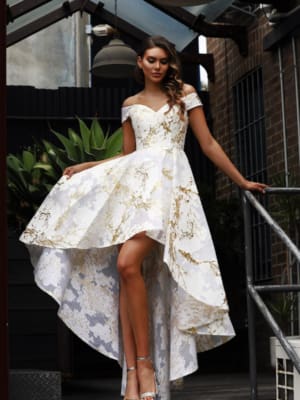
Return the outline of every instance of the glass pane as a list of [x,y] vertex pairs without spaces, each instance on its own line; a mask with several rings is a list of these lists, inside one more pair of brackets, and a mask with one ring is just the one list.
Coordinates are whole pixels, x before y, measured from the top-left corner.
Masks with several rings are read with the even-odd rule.
[[287,393],[287,400],[294,400],[294,391],[293,390],[289,390],[288,388]]
[[294,380],[293,377],[294,379],[293,375],[288,374],[287,377],[287,385],[289,388],[293,388],[294,384]]
[[[150,35],[160,34],[166,37],[175,44],[178,51],[182,51],[198,34],[191,29],[144,1],[127,0],[117,1],[117,15],[124,20],[141,30]],[[8,24],[7,33],[9,34],[31,23],[64,5],[64,0],[53,0],[18,18],[13,22]],[[115,1],[109,0],[103,0],[104,9],[115,15]],[[18,0],[10,0],[8,4],[12,5],[19,2]],[[96,4],[98,4],[98,0],[90,0]]]
[[[173,18],[162,12],[144,1],[128,0],[117,1],[117,15],[122,19],[123,19],[137,28],[140,29],[150,35],[154,35],[159,34],[168,38],[171,42],[175,44],[178,51],[183,50],[192,40],[199,35],[186,26],[177,21]],[[104,8],[105,9],[115,15],[115,2],[111,0],[103,0]],[[98,0],[91,0],[95,3],[98,3]]]
[[279,388],[278,393],[278,400],[286,400],[285,391],[283,388]]
[[195,6],[184,7],[185,10],[196,16],[202,15],[205,16],[205,21],[210,22],[215,21],[227,8],[231,6],[234,1],[235,0],[216,0],[212,2],[207,4]]
[[292,372],[293,372],[293,368],[294,368],[292,361],[288,360],[286,362],[287,371]]
[[12,6],[16,5],[17,4],[22,2],[22,0],[6,0],[7,5]]
[[278,373],[278,382],[280,386],[285,386],[285,374],[283,373]]
[[59,0],[52,0],[44,5],[37,8],[31,12],[27,13],[22,16],[18,18],[13,22],[8,24],[7,29],[7,33],[9,34],[31,23],[53,11],[58,8],[61,7],[64,2],[65,1]]

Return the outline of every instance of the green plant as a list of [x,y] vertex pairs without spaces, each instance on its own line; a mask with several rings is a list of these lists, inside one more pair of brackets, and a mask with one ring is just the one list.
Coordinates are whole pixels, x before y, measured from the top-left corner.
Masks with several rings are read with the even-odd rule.
[[[273,195],[270,211],[274,219],[279,222],[290,238],[299,246],[300,230],[300,199],[299,195],[283,195]],[[282,329],[286,334],[290,334],[292,325],[298,330],[297,325],[299,317],[298,314],[298,301],[299,293],[290,292],[288,293],[273,293],[268,304],[278,323]],[[284,263],[279,278],[281,284],[291,284],[298,280],[298,276],[297,260],[286,247],[283,251],[284,259]],[[277,187],[286,187],[286,175],[280,174],[273,179],[273,185]],[[299,177],[295,174],[291,173],[288,177],[288,187],[300,187]]]
[[120,153],[122,146],[122,130],[120,128],[110,135],[108,131],[105,135],[102,128],[96,118],[92,122],[90,128],[83,121],[78,118],[79,128],[79,134],[69,127],[68,131],[68,135],[66,136],[51,129],[52,132],[61,144],[62,148],[59,147],[48,141],[44,140],[43,141],[44,148],[48,162],[53,168],[53,172],[60,176],[62,171],[68,166],[74,164],[89,161],[96,161],[106,159]]
[[51,178],[52,168],[49,164],[38,162],[41,155],[40,150],[36,145],[33,149],[29,148],[21,153],[16,155],[10,154],[7,157],[7,169],[8,191],[8,209],[7,207],[9,226],[14,225],[17,229],[21,229],[31,217],[51,188],[54,182]]
[[66,167],[73,164],[90,161],[96,161],[105,159],[116,155],[121,152],[122,144],[122,134],[121,127],[110,135],[108,130],[105,135],[102,128],[96,119],[93,120],[89,128],[84,121],[78,118],[79,130],[78,134],[72,129],[68,129],[67,136],[50,129],[60,143],[58,145],[46,140],[43,140],[28,148],[23,150],[21,154],[8,154],[7,159],[8,193],[8,215],[9,225],[18,230],[23,229],[48,193],[59,178]]
[[[291,238],[293,238],[297,241],[299,240],[300,230],[300,195],[275,195],[274,198],[271,210],[271,212],[275,219],[279,220],[283,227],[287,232]],[[285,175],[281,174],[276,176],[273,180],[273,185],[279,187],[286,187],[286,180]],[[296,174],[291,173],[288,178],[288,187],[300,187],[300,181]]]
[[282,330],[286,335],[290,335],[291,331],[291,318],[292,316],[295,323],[297,319],[297,302],[298,298],[296,293],[273,293],[271,299],[267,303],[269,307],[271,312],[274,316],[277,322]]

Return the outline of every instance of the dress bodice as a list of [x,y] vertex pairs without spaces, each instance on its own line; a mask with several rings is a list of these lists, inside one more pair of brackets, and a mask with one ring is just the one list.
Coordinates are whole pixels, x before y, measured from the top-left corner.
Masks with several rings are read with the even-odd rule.
[[188,111],[192,108],[203,105],[196,92],[192,92],[182,98],[185,104],[185,112],[183,118],[180,114],[180,107],[176,104],[171,109],[167,103],[156,111],[146,105],[140,104],[135,104],[122,108],[122,122],[130,118],[135,135],[136,145],[136,150],[152,147],[158,147],[164,149],[183,149],[188,125]]

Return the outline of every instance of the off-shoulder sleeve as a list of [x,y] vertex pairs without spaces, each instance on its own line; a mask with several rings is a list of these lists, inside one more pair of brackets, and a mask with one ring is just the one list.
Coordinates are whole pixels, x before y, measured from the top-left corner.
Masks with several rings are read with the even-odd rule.
[[126,121],[130,116],[130,106],[123,106],[121,109],[121,119],[122,123]]
[[191,92],[193,93],[190,93],[184,97],[184,101],[186,106],[186,110],[189,111],[189,110],[198,106],[202,106],[203,104],[198,95],[196,92]]

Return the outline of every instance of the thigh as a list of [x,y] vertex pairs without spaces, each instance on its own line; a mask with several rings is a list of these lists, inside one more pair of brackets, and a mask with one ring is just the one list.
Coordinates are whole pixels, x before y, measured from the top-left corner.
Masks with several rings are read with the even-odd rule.
[[122,261],[126,260],[126,263],[131,264],[141,264],[144,259],[150,252],[154,248],[157,243],[156,241],[150,238],[143,232],[142,232],[135,235],[124,243],[119,246],[119,253],[118,260],[122,262]]

